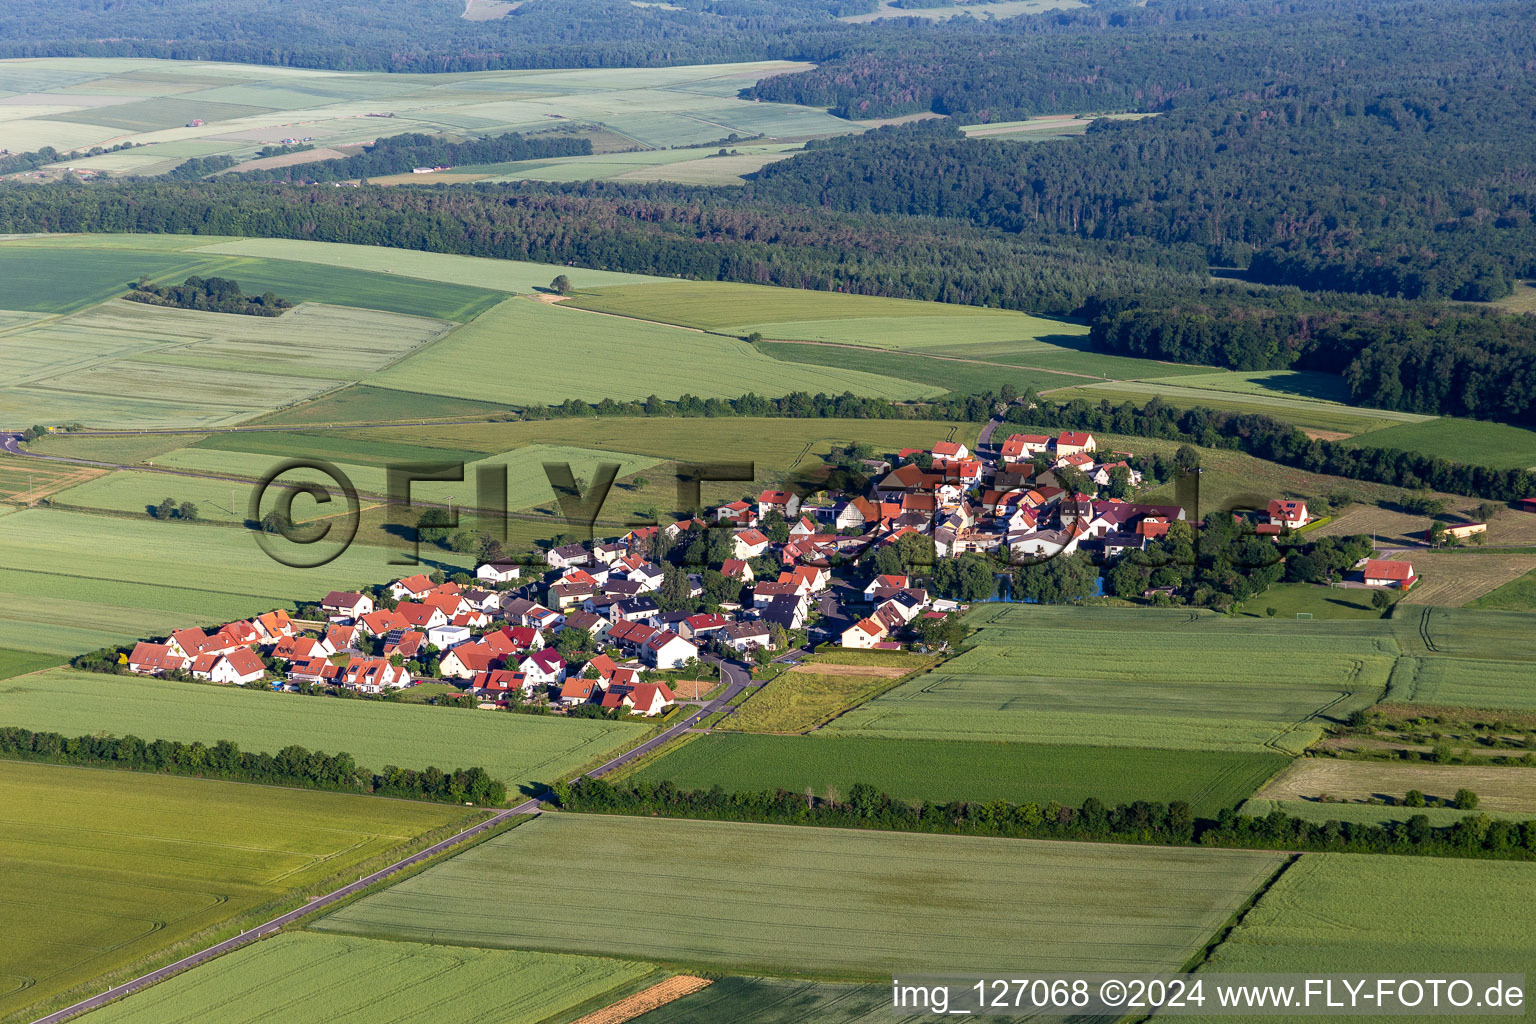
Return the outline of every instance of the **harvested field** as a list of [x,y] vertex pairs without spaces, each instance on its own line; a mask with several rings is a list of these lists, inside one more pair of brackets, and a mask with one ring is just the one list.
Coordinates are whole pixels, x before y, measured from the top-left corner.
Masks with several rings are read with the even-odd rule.
[[1481,553],[1474,549],[1466,551],[1429,551],[1396,557],[1410,559],[1420,580],[1401,598],[1404,604],[1463,606],[1521,578],[1536,568],[1536,549],[1528,554],[1500,553]]
[[1469,789],[1479,796],[1478,810],[1536,814],[1536,769],[1519,767],[1403,764],[1328,758],[1301,758],[1257,792],[1255,798],[1288,801],[1302,800],[1317,801],[1325,795],[1337,801],[1361,803],[1380,798],[1400,799],[1408,790],[1419,790],[1428,798],[1449,801],[1461,787]]
[[713,982],[709,979],[688,975],[678,975],[625,998],[601,1010],[585,1015],[572,1024],[622,1024],[660,1007],[706,988]]
[[107,471],[88,467],[71,467],[34,459],[0,456],[0,499],[28,504],[104,475]]

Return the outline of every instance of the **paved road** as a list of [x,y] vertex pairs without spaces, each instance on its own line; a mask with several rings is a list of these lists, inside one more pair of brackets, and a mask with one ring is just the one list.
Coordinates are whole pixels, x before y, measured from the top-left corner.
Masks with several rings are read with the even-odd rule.
[[[180,960],[41,1018],[32,1024],[56,1024],[167,979],[188,969],[274,933],[297,920],[346,898],[496,826],[513,816],[540,812],[540,799],[526,801],[419,852],[324,895],[241,934],[208,947]],[[742,663],[719,660],[727,685],[721,695],[665,731],[587,773],[591,777],[600,777],[652,751],[685,733],[701,718],[720,709],[741,694],[751,683],[750,670]]]
[[257,927],[75,1004],[38,1019],[34,1024],[55,1024],[169,978],[201,963],[267,936],[311,913],[355,894],[380,881],[486,831],[514,816],[539,812],[539,800],[532,799],[495,815],[476,825],[402,860],[361,878],[350,884],[319,897],[296,909],[272,919]]

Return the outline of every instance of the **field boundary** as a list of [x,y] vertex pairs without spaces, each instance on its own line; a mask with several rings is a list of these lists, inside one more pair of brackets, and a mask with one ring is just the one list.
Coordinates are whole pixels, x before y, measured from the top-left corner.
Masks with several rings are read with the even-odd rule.
[[622,999],[608,1006],[580,1017],[572,1024],[622,1024],[660,1007],[702,990],[713,983],[712,979],[683,974],[674,976]]

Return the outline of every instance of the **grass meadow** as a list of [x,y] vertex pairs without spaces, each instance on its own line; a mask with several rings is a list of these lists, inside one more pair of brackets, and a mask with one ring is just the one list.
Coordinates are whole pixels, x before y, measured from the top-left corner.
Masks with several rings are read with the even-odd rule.
[[802,367],[772,359],[740,341],[667,326],[567,310],[525,298],[508,299],[436,345],[430,350],[364,379],[367,384],[513,404],[558,403],[570,397],[594,402],[604,398],[643,400],[653,393],[667,400],[691,393],[700,397],[737,397],[750,391],[774,397],[798,390],[836,394],[846,390],[866,397],[913,398],[942,393],[943,388],[853,371]]
[[1323,796],[1347,804],[1386,798],[1400,798],[1410,790],[1419,790],[1428,800],[1449,803],[1460,788],[1470,789],[1479,796],[1478,811],[1513,813],[1536,819],[1536,772],[1519,767],[1482,765],[1430,765],[1419,763],[1398,763],[1329,758],[1301,758],[1262,788],[1256,797],[1284,801],[1322,801]]
[[717,784],[728,791],[786,790],[827,796],[833,788],[845,797],[854,783],[867,782],[900,800],[1050,802],[1076,806],[1091,795],[1110,806],[1137,801],[1189,801],[1196,814],[1213,818],[1221,809],[1237,806],[1290,761],[1283,755],[1080,746],[1061,744],[992,743],[944,739],[889,739],[821,733],[801,737],[719,733],[694,739],[662,757],[648,761],[633,776],[651,782],[670,780],[680,789],[707,789]]
[[292,743],[329,753],[350,752],[359,764],[377,771],[390,764],[417,769],[433,765],[445,770],[481,766],[515,792],[518,787],[551,782],[632,742],[643,731],[633,724],[600,720],[572,720],[491,712],[467,712],[427,706],[313,697],[122,675],[91,674],[61,669],[0,682],[0,720],[29,729],[55,731],[71,736],[98,732],[209,743],[228,738],[246,750],[275,752]]
[[[888,980],[892,970],[961,971],[984,961],[998,969],[1172,970],[1183,964],[1283,860],[1275,854],[1191,849],[1138,848],[594,815],[546,814],[401,883],[342,909],[314,926],[322,931],[419,941],[430,937],[470,945],[645,958],[733,972],[762,971]],[[529,865],[580,864],[641,864],[648,885],[548,885],[534,889],[486,885],[484,880],[520,873]]]
[[971,393],[998,390],[1003,384],[1010,384],[1021,393],[1031,387],[1039,391],[1079,385],[1083,378],[1053,372],[949,357],[937,358],[918,352],[899,352],[814,344],[762,342],[757,348],[771,357],[788,363],[843,368],[942,386],[949,390]]
[[1368,623],[1257,623],[1182,612],[1159,613],[1148,609],[1042,609],[1004,606],[983,609],[970,620],[979,630],[964,653],[832,721],[827,730],[840,735],[1059,743],[1065,737],[1086,745],[1297,753],[1321,736],[1323,721],[1373,704],[1384,691],[1399,647],[1386,629],[1371,637]]
[[719,728],[749,732],[778,733],[805,732],[843,711],[894,685],[903,675],[925,668],[933,662],[930,658],[913,655],[894,665],[849,665],[821,664],[813,660],[794,667],[782,673],[739,705],[738,710],[720,723]]
[[1532,571],[1470,602],[1467,607],[1490,610],[1527,612],[1536,611],[1536,571]]
[[448,1005],[455,1020],[521,1024],[568,1018],[579,1008],[625,994],[637,982],[657,973],[650,965],[626,961],[544,953],[396,942],[307,933],[283,933],[221,958],[85,1016],[89,1024],[200,1024],[215,1018],[222,1024],[250,1024],[279,1019],[291,1024],[439,1024]]
[[1463,860],[1451,866],[1440,858],[1339,854],[1305,854],[1289,868],[1201,967],[1210,972],[1384,973],[1398,978],[1431,971],[1436,978],[1459,972],[1528,972],[1536,926],[1536,906],[1525,896],[1536,881],[1536,864],[1503,861]]
[[[1394,822],[1407,822],[1411,817],[1421,814],[1425,816],[1432,827],[1441,828],[1453,825],[1467,816],[1470,812],[1449,807],[1414,808],[1381,804],[1324,802],[1313,800],[1277,800],[1257,797],[1245,802],[1239,809],[1240,814],[1252,817],[1263,817],[1277,810],[1292,817],[1322,824],[1332,820],[1349,823],[1378,825]],[[1480,807],[1476,813],[1495,819],[1522,821],[1534,817],[1528,813],[1488,810]]]
[[351,867],[398,848],[419,835],[464,818],[464,809],[432,804],[136,773],[0,761],[0,787],[7,825],[0,839],[0,906],[4,907],[7,940],[0,947],[0,1016],[36,1006],[279,897],[346,872]]

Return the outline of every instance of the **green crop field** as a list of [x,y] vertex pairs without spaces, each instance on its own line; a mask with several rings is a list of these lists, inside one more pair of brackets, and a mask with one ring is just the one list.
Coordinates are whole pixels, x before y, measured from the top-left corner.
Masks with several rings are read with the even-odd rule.
[[0,648],[0,679],[7,679],[58,665],[61,660],[58,656]]
[[707,789],[716,784],[730,792],[777,789],[826,795],[832,787],[845,796],[855,783],[867,782],[901,800],[1047,802],[1076,806],[1091,795],[1112,806],[1137,800],[1189,802],[1197,815],[1213,817],[1222,809],[1237,806],[1290,761],[1281,755],[1034,744],[983,743],[957,740],[887,739],[819,733],[804,737],[718,734],[697,738],[635,771],[635,778],[653,782],[670,780],[680,789]]
[[1395,425],[1357,436],[1353,441],[1363,447],[1391,448],[1418,452],[1450,461],[1471,463],[1499,468],[1536,468],[1536,431],[1501,423],[1443,417],[1415,423]]
[[785,671],[738,706],[738,711],[721,722],[719,728],[752,732],[801,732],[813,728],[841,711],[891,687],[902,675],[931,665],[932,658],[908,655],[904,664],[887,666],[871,665],[853,666],[840,671],[837,665],[808,662]]
[[[590,953],[727,969],[889,979],[891,970],[965,970],[983,961],[998,969],[1168,970],[1182,964],[1282,861],[1274,854],[1190,849],[1138,848],[591,815],[547,814],[320,921],[324,931],[413,940],[430,937],[473,945]],[[486,879],[511,876],[527,865],[642,864],[647,885],[486,886]]]
[[[726,977],[704,989],[652,1011],[637,1019],[643,1024],[715,1024],[728,1021],[732,1024],[929,1024],[935,1015],[898,1015],[892,1010],[889,984],[845,984],[756,977]],[[1027,1018],[988,1015],[990,1024],[1013,1024]]]
[[563,309],[522,297],[505,301],[423,353],[365,379],[365,383],[457,397],[484,398],[509,404],[558,403],[568,398],[642,400],[653,393],[667,400],[689,393],[702,397],[737,397],[750,391],[774,397],[798,390],[836,394],[846,390],[867,397],[910,398],[937,394],[946,389],[854,371],[825,371],[776,361],[739,341],[666,326]]
[[0,790],[6,826],[0,840],[0,905],[4,913],[6,940],[0,947],[0,1016],[34,1006],[283,895],[348,872],[351,867],[400,847],[416,836],[464,818],[464,809],[424,803],[135,773],[0,761]]
[[938,385],[950,390],[968,393],[995,391],[1009,383],[1020,393],[1031,387],[1039,391],[1075,386],[1082,383],[1082,378],[1040,370],[951,358],[935,358],[919,352],[890,352],[831,345],[763,342],[758,347],[765,354],[785,362],[847,369]]
[[[32,237],[0,241],[0,308],[52,313],[72,313],[126,292],[128,283],[143,275],[155,280],[179,280],[202,271],[214,262],[198,256],[160,250],[131,251],[110,247],[95,251],[74,246],[66,248],[47,244],[50,240]],[[8,329],[0,338],[14,337]]]
[[1469,603],[1467,607],[1478,609],[1524,612],[1536,611],[1536,571],[1533,571]]
[[1425,704],[1519,710],[1536,709],[1536,665],[1529,661],[1497,660],[1437,656],[1417,657],[1402,658],[1393,674],[1389,699]]
[[347,750],[362,765],[377,771],[390,764],[418,769],[431,765],[447,770],[480,765],[515,792],[519,786],[553,781],[634,741],[641,730],[634,724],[591,719],[569,720],[492,712],[460,712],[429,706],[309,697],[139,677],[84,673],[61,669],[0,682],[0,721],[32,729],[55,731],[71,736],[99,732],[210,743],[226,738],[248,750],[274,752],[291,743],[330,753]]
[[316,424],[361,423],[388,421],[477,418],[511,412],[510,407],[494,403],[358,385],[354,385],[310,401],[251,420],[249,424],[307,426]]
[[1536,937],[1536,907],[1526,896],[1536,882],[1536,864],[1479,860],[1456,861],[1452,871],[1442,858],[1307,853],[1265,894],[1201,969],[1213,972],[1269,972],[1386,973],[1398,977],[1433,971],[1436,976],[1460,972],[1529,972]]
[[656,973],[650,965],[618,960],[555,954],[396,942],[308,933],[283,933],[226,956],[81,1018],[91,1024],[197,1024],[215,1019],[222,1024],[254,1024],[279,1018],[288,1024],[439,1024],[450,1005],[453,1020],[501,1024],[534,1024],[561,1016],[608,994],[620,997],[636,982]]
[[1298,752],[1321,736],[1323,717],[1339,717],[1375,702],[1383,692],[1399,648],[1387,630],[1372,638],[1353,623],[1283,623],[1284,629],[1263,630],[1249,621],[1152,610],[1059,609],[1047,618],[1036,609],[1008,606],[982,611],[970,621],[981,628],[970,650],[831,722],[829,731],[856,735],[1056,742],[1067,736],[1082,744],[1216,750]]
[[[163,173],[193,149],[251,160],[262,146],[275,144],[299,131],[318,148],[351,145],[405,132],[492,134],[560,127],[658,149],[709,144],[730,135],[767,135],[767,144],[856,132],[865,126],[834,117],[821,108],[744,101],[736,94],[765,76],[801,69],[808,65],[777,61],[658,68],[510,71],[422,75],[354,73],[196,61],[64,58],[27,61],[24,75],[7,80],[36,95],[35,105],[6,121],[6,141],[15,152],[51,145],[62,151],[123,140],[142,144],[135,150],[67,161],[70,168],[97,173]],[[533,175],[520,175],[508,165],[501,177],[535,176],[547,161],[533,161]],[[615,172],[594,167],[589,177],[609,176]],[[701,158],[714,149],[700,149],[689,154]]]
[[[109,517],[35,507],[0,517],[0,646],[70,655],[190,625],[223,622],[314,599],[332,589],[376,583],[412,570],[390,562],[399,552],[358,543],[319,570],[290,568],[268,558],[248,531],[218,526],[153,521],[145,517]],[[423,551],[423,566],[456,570],[470,565],[474,559],[432,547]]]
[[111,301],[62,318],[41,322],[0,336],[0,351],[7,357],[0,387],[12,423],[80,421],[95,427],[198,426],[229,423],[278,406],[297,402],[379,368],[442,335],[451,326],[443,321],[348,307],[306,304],[273,318],[174,309],[126,301]]

